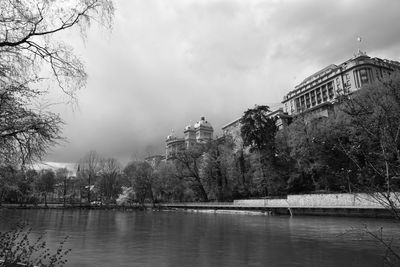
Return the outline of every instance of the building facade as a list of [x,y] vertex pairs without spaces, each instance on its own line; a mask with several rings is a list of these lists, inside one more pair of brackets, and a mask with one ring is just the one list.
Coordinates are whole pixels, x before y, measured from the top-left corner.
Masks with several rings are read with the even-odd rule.
[[328,117],[336,98],[340,95],[347,95],[376,80],[387,77],[395,70],[400,70],[400,62],[369,57],[365,52],[358,51],[352,58],[339,65],[332,64],[310,76],[305,79],[284,97],[283,102],[283,111],[289,115],[295,116],[302,113],[306,113],[310,116],[319,117],[323,116]]
[[203,143],[211,141],[213,138],[213,133],[214,131],[212,125],[204,118],[206,117],[201,117],[200,121],[196,122],[194,125],[188,124],[184,129],[184,137],[182,138],[178,137],[173,133],[166,138],[166,159],[173,158],[176,153],[180,151],[185,149],[189,149],[199,143]]

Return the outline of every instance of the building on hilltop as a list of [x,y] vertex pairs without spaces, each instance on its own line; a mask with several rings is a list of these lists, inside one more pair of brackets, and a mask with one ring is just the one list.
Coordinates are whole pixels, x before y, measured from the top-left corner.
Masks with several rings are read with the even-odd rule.
[[389,76],[394,70],[400,70],[400,62],[369,57],[365,52],[358,51],[352,58],[339,65],[332,64],[310,76],[305,79],[291,91],[285,95],[282,102],[284,107],[282,111],[288,114],[294,116],[304,113],[310,118],[321,117],[327,117],[329,116],[336,99],[340,95],[347,95],[374,81]]
[[[328,117],[334,110],[334,106],[339,96],[344,95],[348,95],[358,90],[363,86],[371,83],[382,78],[388,77],[392,72],[400,70],[400,62],[377,58],[371,58],[364,52],[358,51],[352,58],[338,65],[332,64],[306,78],[291,91],[285,95],[282,102],[283,106],[274,110],[266,115],[277,118],[276,122],[279,130],[285,128],[296,115],[304,114],[306,119],[310,120],[321,117]],[[204,143],[213,140],[213,126],[201,116],[201,120],[193,125],[189,125],[184,128],[184,138],[179,138],[173,133],[166,138],[166,159],[172,158],[178,151],[192,147],[199,143]],[[223,135],[218,142],[230,135],[238,148],[242,147],[243,143],[240,132],[241,124],[240,123],[242,116],[222,127]]]
[[166,139],[166,159],[170,159],[179,151],[184,149],[188,149],[199,143],[205,143],[213,140],[213,133],[214,131],[212,125],[204,118],[206,117],[201,117],[200,121],[199,121],[193,125],[187,125],[184,129],[184,137],[182,138],[177,137],[174,133],[169,134]]

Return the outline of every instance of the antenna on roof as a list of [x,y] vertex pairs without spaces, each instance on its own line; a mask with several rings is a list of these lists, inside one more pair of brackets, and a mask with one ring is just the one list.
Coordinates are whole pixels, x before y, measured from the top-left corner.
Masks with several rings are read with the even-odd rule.
[[356,58],[360,56],[367,56],[366,52],[363,52],[361,49],[361,47],[362,37],[358,36],[357,38],[358,46],[358,51],[354,54],[354,58]]
[[357,39],[358,44],[359,42],[358,49],[358,53],[361,53],[361,48],[360,50],[362,39],[362,37],[358,36]]

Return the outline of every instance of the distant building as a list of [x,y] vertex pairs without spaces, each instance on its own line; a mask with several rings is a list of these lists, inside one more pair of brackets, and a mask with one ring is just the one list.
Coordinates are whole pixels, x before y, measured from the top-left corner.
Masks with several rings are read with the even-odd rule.
[[188,149],[192,147],[198,143],[203,143],[211,141],[213,138],[213,133],[214,131],[212,125],[204,118],[206,117],[201,117],[200,121],[199,121],[193,125],[187,125],[184,129],[184,137],[182,138],[177,137],[174,133],[169,134],[166,139],[166,159],[172,158],[177,152],[184,149]]
[[330,113],[336,98],[340,95],[346,95],[359,89],[364,85],[369,84],[378,79],[386,77],[396,70],[400,70],[400,62],[369,57],[365,52],[358,51],[352,58],[339,65],[332,64],[310,76],[305,79],[284,97],[283,102],[283,112],[293,116],[303,113],[306,113],[308,117],[328,117]]

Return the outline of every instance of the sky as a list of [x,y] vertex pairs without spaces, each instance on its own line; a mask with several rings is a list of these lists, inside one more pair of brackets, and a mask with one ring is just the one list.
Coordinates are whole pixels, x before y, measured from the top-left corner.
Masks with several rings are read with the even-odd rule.
[[[64,119],[63,135],[67,140],[51,150],[45,158],[46,162],[57,162],[57,166],[78,161],[90,150],[95,150],[105,157],[114,157],[124,164],[133,159],[140,159],[150,155],[165,153],[165,138],[173,130],[177,136],[183,136],[183,128],[190,123],[194,123],[204,116],[214,126],[214,135],[221,135],[221,127],[241,116],[244,111],[256,104],[274,107],[280,103],[285,95],[306,77],[331,64],[339,64],[352,57],[359,48],[370,56],[400,61],[400,0],[338,0],[334,1],[308,0],[167,0],[116,0],[113,29],[109,30],[94,24],[83,41],[75,30],[62,34],[84,63],[88,76],[87,86],[77,93],[78,105],[56,105],[51,108]],[[359,35],[362,39],[361,43],[356,41]],[[61,94],[58,99],[66,99]]]

